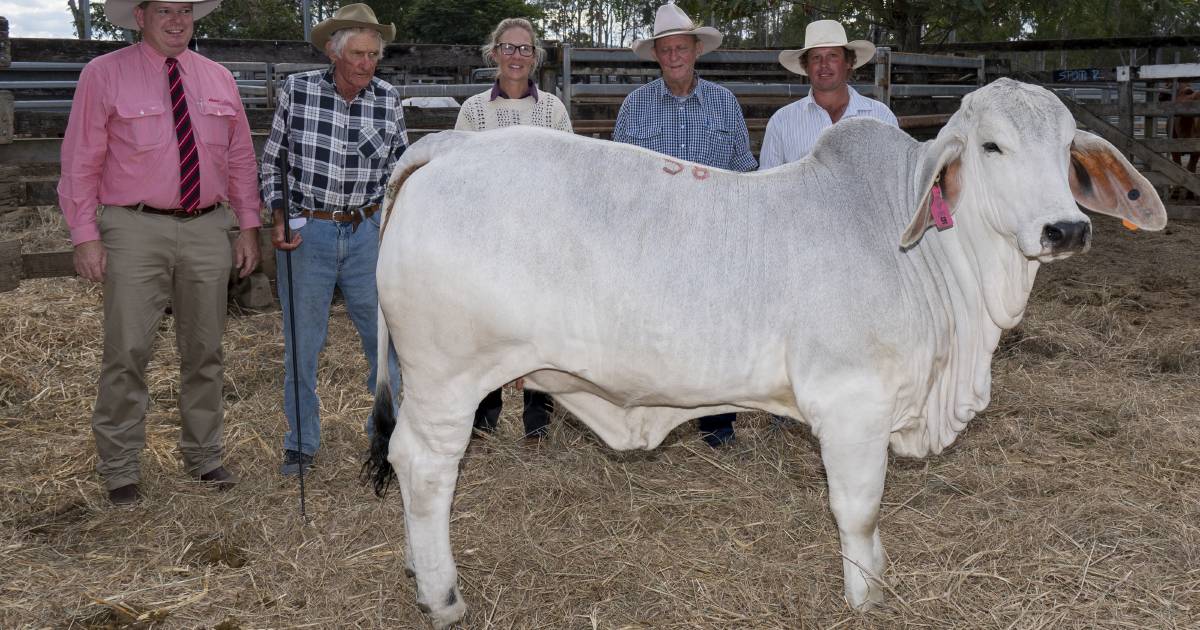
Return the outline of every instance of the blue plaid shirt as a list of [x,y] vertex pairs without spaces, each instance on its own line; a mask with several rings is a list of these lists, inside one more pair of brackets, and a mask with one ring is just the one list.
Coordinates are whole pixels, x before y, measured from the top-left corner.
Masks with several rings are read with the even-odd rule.
[[693,92],[684,98],[673,96],[661,78],[635,89],[623,102],[615,125],[612,140],[633,144],[678,158],[728,170],[744,172],[753,170],[758,166],[750,150],[748,133],[742,111],[734,95],[728,89],[699,78]]
[[277,159],[286,141],[288,152],[290,176],[289,212],[294,218],[304,209],[330,212],[360,208],[382,201],[387,181],[397,160],[406,148],[407,138],[400,95],[396,88],[376,77],[349,103],[336,92],[331,68],[288,75],[281,87],[269,137],[263,151],[261,167],[262,197],[269,208],[280,209],[283,189]]

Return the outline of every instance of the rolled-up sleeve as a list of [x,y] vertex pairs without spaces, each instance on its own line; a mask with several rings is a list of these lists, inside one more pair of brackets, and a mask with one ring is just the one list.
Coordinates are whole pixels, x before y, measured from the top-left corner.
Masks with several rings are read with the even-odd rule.
[[257,163],[247,116],[240,98],[238,98],[237,86],[231,74],[227,79],[236,113],[228,150],[228,192],[230,203],[238,219],[239,228],[244,230],[259,227],[261,223],[260,214],[261,203],[259,188]]
[[261,181],[261,196],[264,204],[273,210],[283,210],[283,186],[281,173],[278,167],[278,161],[287,141],[287,129],[293,85],[292,77],[288,76],[278,92],[277,102],[268,139],[264,147],[260,169]]
[[614,125],[614,130],[612,136],[612,142],[633,143],[629,136],[627,131],[629,123],[630,98],[627,97],[620,107],[618,115]]
[[765,133],[760,153],[759,170],[766,170],[785,163],[782,144],[783,140],[781,135],[782,117],[781,110],[769,119]]
[[408,138],[402,100],[398,89],[393,86],[391,90],[394,95],[396,105],[394,109],[396,117],[396,133],[392,140],[390,153],[384,167],[384,185],[388,181],[397,162],[408,146]]
[[731,110],[733,119],[731,128],[736,130],[733,140],[734,147],[729,170],[744,172],[756,170],[758,164],[750,150],[748,129],[738,101],[734,100]]

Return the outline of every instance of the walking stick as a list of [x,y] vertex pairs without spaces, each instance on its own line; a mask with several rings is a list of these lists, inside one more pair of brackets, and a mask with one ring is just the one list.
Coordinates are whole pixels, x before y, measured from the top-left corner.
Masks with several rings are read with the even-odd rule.
[[[296,333],[292,262],[292,249],[285,249],[285,271],[287,282],[289,332],[292,345],[291,364],[293,379],[293,399],[296,424],[297,447],[300,454],[299,471],[300,511],[302,521],[306,522],[305,485],[305,466],[303,448],[301,411],[299,404],[299,381],[297,351],[298,338]],[[286,146],[281,148],[279,160],[282,188],[282,217],[284,229],[284,242],[290,244],[291,240],[291,233],[289,207],[289,188],[287,184],[289,169],[288,152]]]

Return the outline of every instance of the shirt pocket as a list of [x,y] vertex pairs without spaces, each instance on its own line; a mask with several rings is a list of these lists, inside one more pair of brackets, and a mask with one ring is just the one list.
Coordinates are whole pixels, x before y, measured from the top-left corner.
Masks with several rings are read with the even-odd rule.
[[633,144],[661,153],[668,153],[669,149],[667,139],[662,132],[662,127],[656,123],[644,123],[628,127],[627,133]]
[[192,116],[199,140],[203,142],[217,155],[224,155],[229,143],[237,111],[234,105],[227,100],[215,99],[206,99],[199,102],[199,115]]
[[703,147],[705,155],[709,156],[711,161],[710,165],[719,168],[729,169],[733,158],[734,148],[734,135],[726,121],[718,118],[709,118],[706,123],[704,139],[707,146]]
[[160,103],[117,103],[116,108],[116,118],[113,122],[115,135],[125,140],[138,149],[149,149],[163,144],[168,138],[168,132],[172,130],[173,124],[168,124],[166,107]]
[[385,138],[390,136],[386,129],[382,131],[374,126],[367,126],[359,129],[358,150],[360,155],[363,159],[370,160],[381,160],[387,157],[389,150],[389,144]]

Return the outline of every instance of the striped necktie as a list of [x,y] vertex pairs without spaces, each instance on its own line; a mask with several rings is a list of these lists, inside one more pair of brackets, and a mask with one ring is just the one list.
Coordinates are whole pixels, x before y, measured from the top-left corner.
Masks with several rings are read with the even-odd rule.
[[190,214],[197,210],[199,202],[199,163],[193,131],[178,65],[178,59],[167,57],[168,81],[178,145],[180,169],[180,208]]

